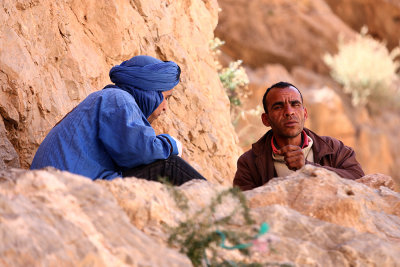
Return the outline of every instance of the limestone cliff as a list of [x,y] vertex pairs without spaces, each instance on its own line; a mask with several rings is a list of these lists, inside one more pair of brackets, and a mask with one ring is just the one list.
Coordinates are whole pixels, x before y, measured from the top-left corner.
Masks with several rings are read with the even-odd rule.
[[71,109],[92,92],[101,89],[110,82],[108,72],[112,66],[139,54],[145,54],[157,57],[163,60],[172,60],[179,64],[182,70],[181,82],[174,91],[174,95],[169,104],[169,112],[155,123],[156,132],[167,132],[181,140],[184,146],[184,157],[190,162],[206,177],[212,181],[227,184],[231,182],[240,150],[236,143],[237,138],[231,125],[229,114],[229,102],[219,80],[212,55],[209,50],[209,41],[214,38],[213,32],[218,20],[218,5],[216,0],[195,1],[187,0],[147,1],[143,0],[127,1],[90,1],[75,0],[55,1],[20,0],[16,1],[1,1],[0,8],[0,153],[0,168],[17,167],[28,168],[38,146],[50,129]]

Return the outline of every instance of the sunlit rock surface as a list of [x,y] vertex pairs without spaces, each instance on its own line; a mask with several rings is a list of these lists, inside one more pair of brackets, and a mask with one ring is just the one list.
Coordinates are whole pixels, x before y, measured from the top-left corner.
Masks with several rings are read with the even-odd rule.
[[[40,265],[61,266],[93,265],[98,266],[190,266],[190,260],[178,252],[179,248],[168,248],[169,227],[174,227],[210,204],[219,193],[230,188],[204,181],[191,181],[175,189],[187,198],[188,212],[178,208],[172,189],[161,183],[134,178],[118,179],[111,181],[92,181],[83,177],[51,169],[40,171],[24,171],[15,169],[8,172],[2,171],[0,175],[0,232],[2,239],[0,250],[0,263],[6,266],[36,266]],[[390,185],[390,177],[377,174],[361,182],[343,179],[325,169],[308,166],[290,176],[271,180],[268,184],[245,193],[256,228],[264,221],[270,225],[269,235],[273,240],[270,251],[254,251],[249,257],[220,248],[218,252],[227,259],[249,262],[267,262],[290,263],[297,266],[394,266],[400,262],[400,195],[383,185]],[[238,200],[227,196],[211,218],[197,217],[198,220],[222,218],[234,210],[240,210]],[[240,216],[235,216],[227,228],[236,231],[249,230]],[[372,188],[362,183],[368,183]]]
[[0,234],[2,241],[0,247],[0,265],[5,266],[190,266],[190,261],[184,256],[159,244],[151,238],[147,236],[130,223],[128,217],[109,191],[86,178],[68,173],[54,170],[46,171],[20,171],[0,172]]
[[[174,90],[174,94],[169,103],[170,110],[153,124],[158,133],[166,132],[178,138],[184,145],[184,157],[201,173],[212,182],[230,184],[234,174],[237,158],[242,151],[237,145],[237,137],[230,122],[229,101],[219,80],[213,56],[209,48],[209,43],[214,37],[213,32],[218,20],[218,5],[216,0],[204,1],[83,1],[19,1],[1,1],[0,9],[0,112],[4,127],[0,126],[0,138],[7,140],[0,142],[0,155],[8,162],[5,166],[28,168],[38,146],[50,129],[68,112],[89,94],[94,91],[100,90],[110,82],[108,74],[111,67],[136,55],[145,54],[157,57],[163,60],[172,60],[178,63],[182,69],[181,82]],[[3,156],[3,151],[10,151]]]

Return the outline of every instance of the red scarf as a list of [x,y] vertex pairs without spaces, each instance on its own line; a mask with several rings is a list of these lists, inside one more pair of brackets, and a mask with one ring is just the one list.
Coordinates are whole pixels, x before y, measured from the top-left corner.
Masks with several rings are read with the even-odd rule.
[[[308,146],[309,143],[307,134],[306,134],[304,130],[302,132],[302,140],[304,140],[302,145],[301,148],[302,149],[303,149]],[[277,154],[278,150],[278,148],[276,148],[274,140],[275,140],[273,136],[271,139],[271,145],[273,152],[273,153]]]

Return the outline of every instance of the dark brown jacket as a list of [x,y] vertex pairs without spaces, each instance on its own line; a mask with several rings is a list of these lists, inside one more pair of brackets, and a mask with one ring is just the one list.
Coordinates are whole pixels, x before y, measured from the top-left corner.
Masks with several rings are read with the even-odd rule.
[[[237,166],[237,171],[232,185],[237,186],[243,190],[249,190],[262,185],[266,183],[274,177],[277,177],[272,157],[272,151],[271,144],[272,132],[270,129],[262,138],[252,145],[252,149],[246,152],[238,159]],[[312,148],[314,157],[314,163],[306,161],[306,164],[322,167],[335,172],[341,177],[351,179],[356,179],[364,176],[364,172],[355,157],[355,153],[352,148],[346,146],[340,141],[334,138],[326,136],[320,136],[305,128],[304,129],[307,135],[312,138],[313,142]]]

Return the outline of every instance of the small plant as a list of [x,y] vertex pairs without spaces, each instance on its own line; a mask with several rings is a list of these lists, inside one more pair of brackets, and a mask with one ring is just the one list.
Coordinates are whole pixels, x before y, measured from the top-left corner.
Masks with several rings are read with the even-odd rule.
[[211,51],[212,51],[216,53],[217,54],[221,53],[220,52],[219,47],[221,47],[224,43],[225,45],[225,41],[220,40],[218,37],[215,37],[214,39],[210,41],[210,46],[209,44]]
[[223,85],[226,90],[231,103],[235,106],[239,106],[242,104],[240,99],[248,96],[247,86],[249,82],[248,77],[243,67],[241,66],[242,62],[241,60],[234,61],[236,62],[231,62],[227,68],[221,69],[219,73],[219,77]]
[[[168,243],[172,246],[179,247],[181,252],[187,255],[194,266],[268,266],[269,263],[251,263],[237,262],[225,259],[225,254],[220,251],[224,249],[232,250],[236,249],[245,255],[249,255],[252,246],[261,251],[269,248],[271,241],[266,233],[268,230],[268,225],[264,223],[260,228],[258,235],[254,224],[254,220],[251,218],[245,197],[238,188],[231,188],[216,194],[209,205],[191,215],[189,213],[188,201],[184,195],[173,186],[168,186],[168,189],[179,207],[185,212],[187,219],[183,221],[176,227],[167,229],[170,233]],[[236,204],[234,207],[223,202],[228,196],[232,197]],[[243,221],[239,230],[233,230],[234,218],[237,223],[238,220]],[[223,211],[220,209],[224,207]]]
[[389,52],[384,42],[380,42],[367,35],[367,28],[363,27],[360,34],[352,41],[346,43],[340,38],[338,48],[338,53],[335,55],[326,54],[323,59],[326,64],[330,67],[332,77],[343,86],[345,92],[351,95],[352,102],[353,106],[360,106],[365,105],[371,102],[382,100],[386,102],[397,97],[399,91],[394,88],[393,83],[399,77],[396,73],[399,67],[399,61],[395,59],[400,55],[400,46]]
[[[185,221],[180,223],[176,228],[170,229],[171,233],[168,242],[172,245],[176,245],[181,248],[181,252],[186,254],[190,259],[194,266],[201,266],[204,259],[206,259],[206,251],[207,249],[211,250],[212,258],[211,262],[215,263],[217,255],[216,254],[216,245],[221,239],[220,235],[216,233],[217,229],[224,232],[230,242],[235,243],[239,243],[242,238],[250,238],[242,233],[238,233],[225,229],[226,224],[230,222],[235,213],[235,209],[229,214],[217,219],[215,217],[215,212],[218,206],[226,196],[231,195],[239,199],[243,216],[247,225],[252,225],[253,221],[250,217],[248,209],[243,195],[237,189],[233,188],[227,191],[223,191],[214,198],[209,206],[202,209],[191,216]],[[177,191],[172,194],[179,206],[184,207],[178,203],[182,203],[182,193],[180,197],[176,198],[179,194],[176,189],[173,188],[169,190]],[[240,251],[248,254],[248,250],[245,249]]]
[[225,90],[229,98],[231,105],[231,115],[232,121],[235,120],[238,115],[241,111],[240,107],[242,103],[241,100],[248,97],[250,93],[248,88],[249,80],[247,75],[245,69],[241,66],[242,62],[241,60],[234,61],[229,63],[228,67],[222,67],[220,63],[217,58],[220,53],[219,47],[225,43],[225,42],[216,37],[215,39],[210,42],[210,48],[215,57],[215,61],[220,79]]

